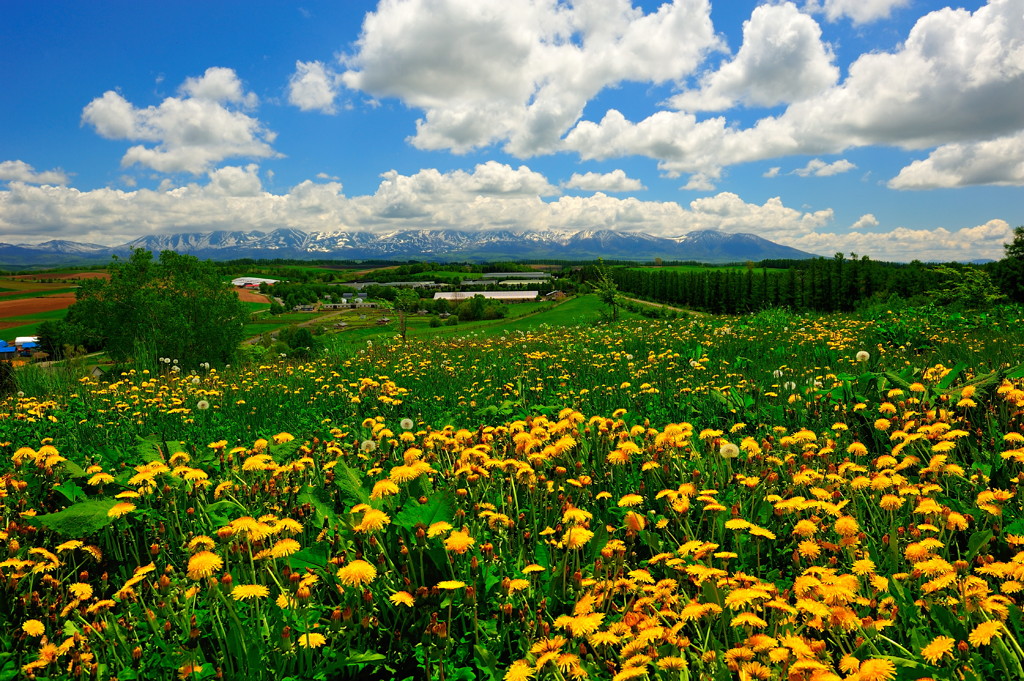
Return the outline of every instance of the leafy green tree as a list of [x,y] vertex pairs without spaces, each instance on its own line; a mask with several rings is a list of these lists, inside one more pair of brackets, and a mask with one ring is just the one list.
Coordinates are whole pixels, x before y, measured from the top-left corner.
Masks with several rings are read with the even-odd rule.
[[226,363],[232,361],[244,336],[243,326],[250,313],[227,284],[222,281],[215,267],[192,256],[164,250],[156,261],[148,250],[136,249],[126,260],[116,260],[110,267],[110,281],[98,279],[86,280],[78,290],[76,303],[69,309],[69,317],[81,326],[84,337],[100,339],[103,346],[116,362],[131,358],[151,361],[161,357],[177,358],[182,366],[189,367],[204,362]]
[[594,285],[595,292],[602,303],[609,307],[612,321],[617,321],[619,317],[619,310],[621,303],[618,287],[615,282],[611,277],[603,260],[598,260],[597,279]]
[[995,264],[993,270],[993,278],[1003,292],[1012,300],[1018,302],[1024,302],[1024,226],[1017,226],[1014,231],[1014,237],[1012,241],[1004,245],[1004,258]]
[[408,316],[416,311],[419,307],[420,298],[411,288],[402,288],[396,294],[394,304],[394,308],[399,316],[399,331],[402,338],[403,342],[406,340],[408,323]]
[[988,272],[978,267],[972,266],[959,267],[955,268],[947,265],[939,265],[934,268],[936,272],[945,278],[943,286],[937,293],[937,303],[947,305],[951,305],[967,309],[983,309],[1001,301],[1006,297],[995,284]]

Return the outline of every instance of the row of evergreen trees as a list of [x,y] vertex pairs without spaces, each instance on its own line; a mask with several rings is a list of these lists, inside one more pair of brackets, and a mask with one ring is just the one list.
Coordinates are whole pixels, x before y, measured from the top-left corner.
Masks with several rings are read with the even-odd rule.
[[714,313],[736,314],[774,307],[786,307],[794,310],[827,312],[850,311],[861,301],[870,298],[896,296],[909,299],[936,289],[947,276],[943,271],[916,261],[908,264],[886,263],[852,255],[849,259],[841,253],[832,258],[764,261],[758,264],[748,263],[745,269],[733,268],[682,269],[664,268],[613,268],[610,275],[620,291],[635,296]]

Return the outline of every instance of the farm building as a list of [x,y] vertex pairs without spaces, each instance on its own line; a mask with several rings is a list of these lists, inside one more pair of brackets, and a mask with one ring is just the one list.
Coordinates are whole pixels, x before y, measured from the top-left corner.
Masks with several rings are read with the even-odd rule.
[[444,299],[450,302],[457,303],[467,300],[477,295],[482,296],[485,298],[502,302],[518,302],[535,300],[539,292],[534,290],[532,291],[494,291],[472,292],[438,292],[434,294],[434,300]]
[[231,284],[236,287],[243,288],[258,289],[261,283],[265,283],[272,286],[280,280],[254,277],[239,277],[231,281]]

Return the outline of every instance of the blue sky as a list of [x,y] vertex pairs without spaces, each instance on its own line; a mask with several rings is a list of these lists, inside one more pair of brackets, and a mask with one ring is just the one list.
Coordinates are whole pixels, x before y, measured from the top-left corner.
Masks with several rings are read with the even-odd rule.
[[56,238],[115,245],[146,234],[229,229],[386,232],[423,228],[549,230],[612,229],[675,236],[704,227],[751,233],[823,255],[854,252],[892,260],[1000,257],[1013,228],[1024,221],[1024,0],[968,1],[956,5],[924,0],[674,0],[429,0],[141,3],[113,1],[6,3],[0,10],[0,88],[0,241],[34,244]]

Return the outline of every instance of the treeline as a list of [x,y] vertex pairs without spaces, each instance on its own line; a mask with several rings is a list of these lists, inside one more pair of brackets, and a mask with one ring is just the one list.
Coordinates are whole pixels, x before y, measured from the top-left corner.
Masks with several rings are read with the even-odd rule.
[[[621,292],[638,297],[714,313],[734,314],[776,307],[785,307],[800,311],[836,312],[853,310],[861,300],[896,296],[907,299],[926,294],[940,286],[947,277],[941,270],[917,261],[905,264],[874,261],[866,256],[848,258],[840,253],[834,257],[802,260],[766,260],[756,264],[748,262],[745,269],[710,268],[691,271],[654,268],[613,268],[610,275]],[[950,267],[972,267],[954,264]]]

